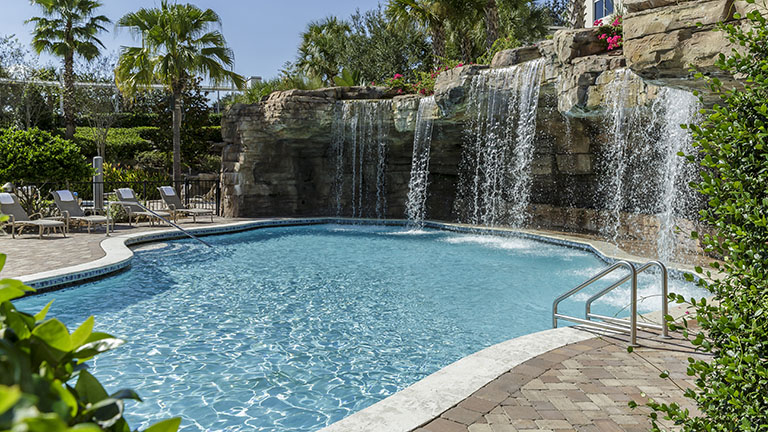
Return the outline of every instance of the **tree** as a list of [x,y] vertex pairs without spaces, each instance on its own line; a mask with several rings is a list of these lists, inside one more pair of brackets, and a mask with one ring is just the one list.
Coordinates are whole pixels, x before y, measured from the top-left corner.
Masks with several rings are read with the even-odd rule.
[[446,56],[446,25],[457,17],[463,0],[390,0],[387,6],[387,13],[394,22],[415,22],[429,31],[432,41],[433,52],[437,63]]
[[239,88],[244,88],[245,78],[225,68],[234,65],[233,53],[227,46],[224,36],[216,27],[221,27],[221,18],[211,9],[203,10],[191,4],[173,4],[163,0],[159,8],[143,8],[136,12],[127,14],[118,21],[117,25],[128,29],[143,41],[141,47],[124,47],[117,65],[116,74],[118,85],[124,92],[131,94],[152,84],[161,83],[170,92],[173,111],[173,178],[177,188],[181,181],[181,131],[183,94],[196,75],[203,75],[216,83],[231,82]]
[[488,50],[492,49],[494,43],[499,37],[499,12],[496,0],[486,0],[483,9],[485,17],[486,37],[486,49]]
[[396,73],[400,73],[411,79],[416,78],[416,71],[430,71],[433,67],[433,59],[432,50],[426,34],[419,26],[412,22],[390,23],[383,9],[379,8],[362,13],[358,11],[350,17],[351,32],[346,49],[346,58],[343,66],[351,71],[359,72],[366,82],[381,82],[385,79],[393,77]]
[[333,85],[334,79],[340,72],[342,63],[344,59],[345,47],[350,31],[350,27],[348,23],[335,17],[328,17],[320,21],[311,22],[301,36],[302,42],[299,48],[299,54],[296,66],[306,75],[319,77],[328,85]]
[[44,16],[33,18],[27,21],[35,24],[32,45],[36,53],[48,52],[63,59],[64,67],[63,79],[64,83],[64,113],[66,128],[66,138],[71,139],[75,132],[75,79],[74,64],[75,56],[80,56],[87,60],[95,59],[99,54],[99,46],[104,47],[102,43],[96,36],[99,32],[107,30],[102,25],[112,22],[103,15],[95,15],[95,10],[102,6],[100,2],[92,0],[32,0],[33,3],[41,7]]

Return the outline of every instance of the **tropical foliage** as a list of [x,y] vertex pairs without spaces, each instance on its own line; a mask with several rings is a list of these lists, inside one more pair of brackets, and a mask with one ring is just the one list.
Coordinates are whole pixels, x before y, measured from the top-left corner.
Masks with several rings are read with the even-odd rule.
[[[125,342],[105,333],[94,331],[94,318],[90,317],[71,333],[64,324],[55,318],[47,318],[50,303],[35,315],[17,310],[11,301],[35,290],[16,280],[2,279],[0,283],[0,430],[36,432],[102,432],[127,432],[131,430],[123,415],[125,400],[142,401],[137,393],[127,388],[109,394],[94,376],[87,371],[87,362],[102,353],[118,347]],[[175,432],[180,424],[180,418],[175,418],[160,422],[149,428],[145,432]],[[6,256],[0,253],[0,270],[4,265]]]
[[103,47],[102,42],[95,36],[100,32],[105,30],[104,26],[111,21],[103,15],[96,15],[96,10],[101,6],[100,2],[92,0],[31,0],[40,7],[43,13],[43,17],[34,17],[28,21],[35,24],[32,45],[37,53],[47,52],[63,59],[64,67],[63,81],[64,85],[64,113],[66,128],[66,138],[73,138],[75,131],[75,75],[74,66],[75,56],[79,56],[87,60],[92,60],[100,55],[99,47]]
[[77,181],[87,180],[91,173],[90,165],[81,154],[78,147],[71,142],[38,129],[23,130],[13,129],[0,130],[0,182],[45,181],[49,180],[64,181],[68,180]]
[[675,326],[701,351],[710,355],[706,360],[689,359],[688,374],[696,378],[696,387],[685,390],[685,395],[695,402],[702,415],[695,415],[675,404],[652,401],[654,430],[662,428],[657,422],[662,417],[671,421],[682,431],[768,431],[768,291],[768,193],[768,104],[768,29],[766,17],[754,9],[743,24],[721,23],[719,27],[738,48],[728,55],[720,54],[717,66],[725,72],[744,79],[743,86],[724,86],[719,79],[697,74],[698,79],[706,79],[712,92],[721,97],[722,102],[708,110],[702,125],[689,125],[699,155],[687,155],[690,163],[700,163],[702,180],[692,186],[708,199],[708,206],[700,212],[702,220],[715,231],[708,234],[693,233],[694,238],[699,238],[708,253],[723,258],[706,269],[696,268],[703,278],[699,283],[714,293],[713,301],[686,300],[680,296],[672,296],[680,303],[687,303],[695,310],[696,326]]
[[211,9],[203,10],[191,4],[176,4],[163,0],[158,8],[144,8],[124,16],[117,22],[118,26],[128,29],[143,42],[140,47],[123,47],[116,71],[117,82],[124,92],[132,94],[158,82],[164,84],[171,96],[170,104],[172,108],[173,177],[176,182],[181,182],[181,133],[183,94],[192,85],[195,76],[203,75],[216,83],[231,82],[242,89],[244,85],[244,78],[228,69],[234,62],[233,53],[227,46],[224,36],[218,29],[221,25],[221,18]]

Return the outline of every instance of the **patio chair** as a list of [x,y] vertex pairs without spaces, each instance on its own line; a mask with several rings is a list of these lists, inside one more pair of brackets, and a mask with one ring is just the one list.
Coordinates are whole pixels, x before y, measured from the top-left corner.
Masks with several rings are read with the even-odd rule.
[[210,216],[212,222],[214,222],[214,211],[209,209],[189,208],[185,206],[173,188],[169,186],[160,186],[158,189],[164,202],[168,208],[175,221],[179,214],[193,217],[193,223],[196,223],[196,217],[201,216]]
[[[66,224],[62,221],[49,218],[44,218],[38,213],[29,216],[19,203],[18,199],[15,194],[9,193],[0,193],[0,213],[7,215],[10,219],[12,237],[15,238],[18,233],[20,235],[25,227],[37,227],[39,230],[39,238],[43,239],[44,231],[55,232],[56,228],[60,228],[61,233],[66,237]],[[37,215],[40,219],[33,220],[31,219]]]
[[68,228],[71,222],[80,225],[87,225],[88,232],[90,235],[93,225],[105,225],[109,223],[109,219],[104,215],[86,215],[83,209],[80,207],[71,191],[67,190],[62,190],[58,191],[52,191],[51,194],[53,195],[55,204],[59,211],[65,219],[65,222]]
[[135,193],[131,188],[122,188],[114,190],[122,208],[128,213],[129,225],[131,225],[134,217],[136,217],[137,224],[142,216],[147,218],[152,227],[155,219],[166,218],[172,217],[169,213],[161,211],[156,211],[152,212],[146,211],[144,207],[140,205]]

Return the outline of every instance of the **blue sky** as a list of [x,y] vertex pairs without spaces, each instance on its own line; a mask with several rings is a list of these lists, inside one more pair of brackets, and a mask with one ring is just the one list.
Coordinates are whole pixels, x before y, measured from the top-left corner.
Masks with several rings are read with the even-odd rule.
[[[374,8],[379,4],[379,0],[185,0],[202,8],[212,8],[222,17],[224,34],[236,57],[236,72],[246,76],[256,75],[268,78],[275,76],[286,61],[293,60],[300,40],[299,34],[309,22],[330,15],[335,15],[346,18],[357,9],[366,10]],[[15,34],[26,46],[30,45],[32,25],[24,24],[25,20],[38,13],[38,9],[27,0],[2,0],[3,11],[0,15],[0,35]],[[160,0],[102,0],[101,13],[115,21],[126,13],[142,7],[152,7],[159,4]],[[133,43],[132,37],[124,30],[116,34],[110,25],[110,33],[100,36],[108,51],[118,51],[120,46]],[[42,63],[48,63],[49,58],[44,58]]]

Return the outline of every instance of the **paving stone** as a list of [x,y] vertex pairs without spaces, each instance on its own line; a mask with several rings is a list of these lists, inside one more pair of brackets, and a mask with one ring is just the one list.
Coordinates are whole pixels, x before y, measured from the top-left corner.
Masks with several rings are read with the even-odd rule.
[[469,410],[474,411],[485,414],[489,412],[499,404],[492,401],[487,400],[476,397],[470,397],[461,402],[458,406]]
[[437,418],[425,426],[424,427],[427,431],[432,432],[468,432],[467,426],[462,424],[458,423],[442,418]]
[[492,428],[489,425],[485,424],[473,424],[468,427],[468,431],[471,432],[493,432]]
[[537,411],[533,408],[529,407],[515,406],[508,406],[504,408],[505,413],[510,419],[514,420],[518,419],[527,420],[531,420],[538,419],[539,415]]
[[518,432],[518,431],[513,425],[509,424],[492,424],[491,426],[492,432]]
[[535,423],[542,429],[551,429],[549,430],[558,429],[570,429],[571,425],[567,421],[563,420],[551,420],[544,419],[540,420],[535,420]]
[[460,407],[455,407],[450,409],[441,415],[443,418],[459,423],[466,425],[469,425],[475,422],[483,416],[483,414],[475,411]]
[[492,425],[495,424],[510,424],[511,420],[509,418],[506,414],[486,414],[485,417],[487,423]]

